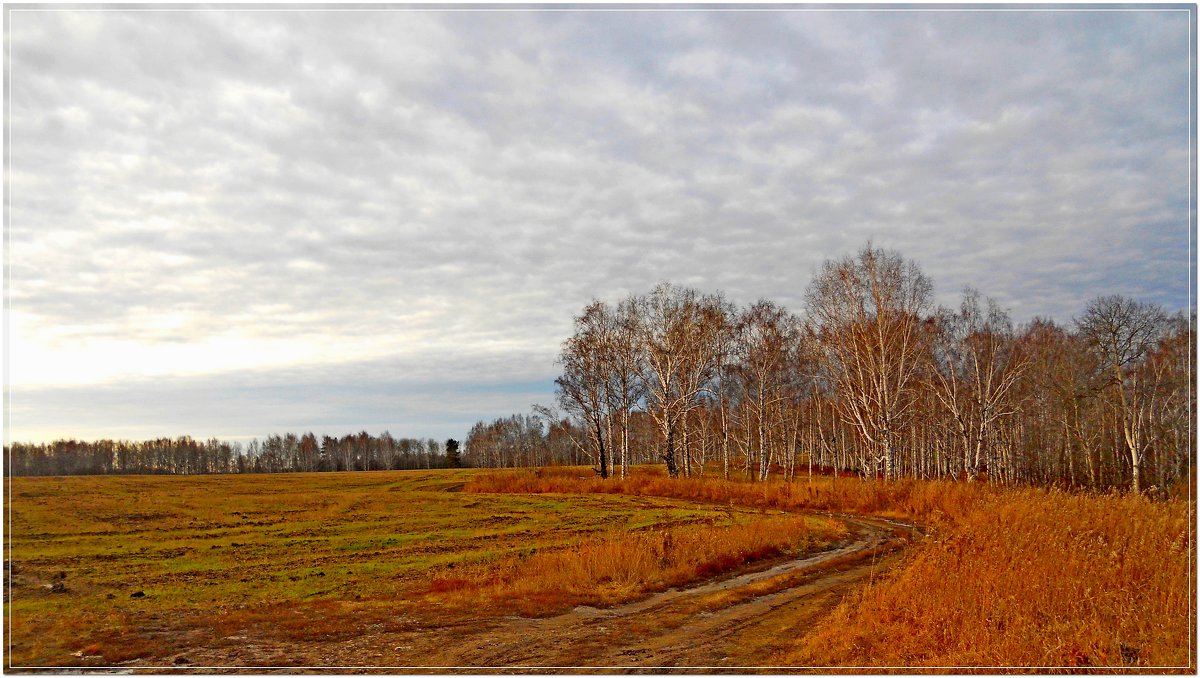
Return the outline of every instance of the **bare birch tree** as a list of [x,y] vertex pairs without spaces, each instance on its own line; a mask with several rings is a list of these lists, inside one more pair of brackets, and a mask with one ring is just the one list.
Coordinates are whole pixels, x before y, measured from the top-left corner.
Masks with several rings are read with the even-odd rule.
[[610,427],[617,432],[615,436],[618,446],[616,453],[621,478],[626,476],[630,453],[630,421],[634,409],[645,395],[643,383],[639,377],[644,353],[638,343],[640,319],[636,300],[631,297],[619,303],[614,313],[608,314],[608,327],[604,349],[604,367],[606,374],[606,387],[609,409],[613,420]]
[[760,300],[741,315],[738,325],[738,360],[742,377],[743,397],[757,426],[757,472],[751,475],[761,481],[767,480],[772,459],[772,451],[770,441],[783,424],[784,404],[790,394],[787,387],[792,379],[791,371],[795,366],[794,354],[798,351],[800,328],[798,319],[781,307],[768,300]]
[[897,254],[868,245],[855,256],[826,262],[806,292],[809,315],[819,328],[818,337],[838,392],[837,403],[842,417],[847,420],[874,454],[876,467],[882,466],[885,479],[895,477],[896,449],[900,431],[912,413],[912,392],[916,387],[923,349],[922,318],[930,304],[932,285],[916,265]]
[[711,318],[721,306],[718,296],[700,296],[696,291],[661,282],[651,293],[639,299],[639,343],[644,351],[641,379],[646,390],[647,410],[658,427],[664,443],[663,460],[670,476],[678,477],[677,438],[686,415],[696,404],[698,395],[712,377],[717,334]]
[[970,481],[979,475],[984,459],[985,447],[996,423],[1016,413],[1014,388],[1028,361],[1018,350],[1008,315],[989,297],[982,305],[978,291],[967,288],[958,312],[942,308],[938,315],[932,355],[934,359],[934,393],[954,422],[959,436],[962,455],[962,473]]
[[586,424],[599,472],[603,479],[609,476],[609,451],[606,445],[608,438],[606,427],[609,419],[608,362],[607,350],[609,326],[607,307],[597,300],[585,308],[583,313],[575,319],[576,333],[565,341],[559,359],[563,372],[556,382],[559,401],[564,410],[573,414]]
[[1145,371],[1139,369],[1139,363],[1162,338],[1167,317],[1160,307],[1115,295],[1096,298],[1091,302],[1077,323],[1080,332],[1099,359],[1101,369],[1100,382],[1106,391],[1115,395],[1113,402],[1119,413],[1121,434],[1132,468],[1131,486],[1134,492],[1141,492],[1141,470],[1146,444],[1147,427],[1153,389],[1147,388]]

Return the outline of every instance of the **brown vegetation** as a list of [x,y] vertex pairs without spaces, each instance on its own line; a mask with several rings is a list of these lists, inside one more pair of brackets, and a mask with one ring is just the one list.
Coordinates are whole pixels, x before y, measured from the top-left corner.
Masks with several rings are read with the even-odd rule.
[[[656,498],[603,495],[564,497],[448,493],[470,481],[479,471],[451,471],[221,476],[152,476],[11,478],[8,563],[9,666],[111,665],[133,659],[151,665],[188,648],[257,644],[267,648],[294,648],[296,643],[342,642],[380,629],[482,622],[512,614],[548,615],[579,605],[609,605],[842,539],[847,533],[836,521]],[[296,663],[296,657],[285,652],[270,663]]]
[[814,632],[797,627],[794,647],[779,652],[766,663],[781,666],[868,667],[1160,667],[1194,668],[1194,647],[1188,631],[1195,618],[1190,506],[1187,500],[1153,501],[1140,496],[1073,494],[1057,490],[995,488],[983,483],[860,480],[819,477],[812,482],[745,483],[708,479],[674,479],[642,470],[628,479],[600,481],[561,470],[499,472],[473,479],[463,490],[478,492],[619,492],[780,509],[813,509],[911,517],[927,525],[932,533],[888,575],[849,598]]
[[959,483],[948,481],[921,481],[907,479],[885,482],[850,477],[814,476],[811,481],[753,483],[723,480],[710,477],[670,478],[659,469],[639,467],[626,478],[604,480],[586,475],[587,469],[559,468],[501,471],[475,477],[462,488],[464,492],[533,494],[544,493],[564,493],[587,494],[601,493],[667,497],[725,505],[786,510],[808,510],[857,513],[912,518],[926,523],[952,520],[965,514],[983,498],[1002,491],[983,483]]
[[1194,671],[1195,659],[1190,631],[1195,612],[1189,511],[1185,501],[1153,502],[1137,496],[1073,495],[1058,491],[1019,490],[983,499],[949,531],[910,552],[904,565],[847,600],[794,650],[773,658],[780,663],[797,665],[921,667],[1174,667]]
[[499,605],[529,616],[545,616],[575,605],[605,606],[632,600],[640,595],[738,570],[750,564],[845,538],[849,532],[843,524],[811,517],[786,515],[761,518],[749,523],[722,527],[704,524],[667,530],[613,531],[565,549],[494,563],[454,569],[435,577],[429,585],[430,594],[439,594],[444,603],[474,607]]
[[[13,479],[8,619],[12,634],[10,666],[112,665],[126,661],[154,667],[177,658],[235,657],[231,664],[323,666],[329,658],[376,665],[384,659],[346,656],[337,646],[367,647],[379,634],[413,639],[424,647],[446,633],[486,633],[512,616],[547,618],[581,605],[606,608],[694,582],[768,564],[850,539],[843,517],[793,514],[797,511],[869,514],[920,523],[927,533],[866,589],[852,593],[821,623],[841,595],[873,571],[865,568],[830,588],[821,583],[837,569],[875,556],[762,580],[751,587],[703,597],[715,611],[813,583],[821,600],[777,610],[764,603],[753,624],[775,635],[755,637],[756,656],[738,654],[734,660],[775,666],[876,667],[1126,667],[1135,671],[1193,664],[1188,630],[1195,617],[1188,501],[999,487],[986,483],[815,477],[810,481],[731,482],[709,477],[669,478],[661,467],[634,467],[627,478],[601,480],[580,467],[494,472],[464,471],[187,478],[159,477]],[[676,610],[656,621],[690,638],[698,619]],[[590,650],[582,646],[555,654],[585,664]],[[421,664],[421,656],[402,655],[388,660],[404,666]]]

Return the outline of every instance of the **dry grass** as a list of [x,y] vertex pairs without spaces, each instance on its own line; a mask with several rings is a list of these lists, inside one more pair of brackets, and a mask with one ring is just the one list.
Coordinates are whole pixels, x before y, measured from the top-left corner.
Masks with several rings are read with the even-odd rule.
[[761,483],[717,479],[710,477],[668,478],[657,468],[637,467],[628,478],[603,480],[591,476],[589,469],[561,468],[503,471],[478,475],[464,486],[463,492],[532,494],[547,493],[580,494],[623,494],[674,498],[693,501],[745,507],[840,512],[911,518],[926,523],[941,523],[966,514],[983,499],[1002,492],[984,483],[958,483],[950,481],[922,481],[907,479],[892,482],[823,476],[799,478],[792,482],[772,481]]
[[890,667],[1189,667],[1194,672],[1188,630],[1195,618],[1188,508],[1185,502],[1156,503],[1137,496],[1078,496],[1056,491],[1019,490],[984,500],[948,533],[911,552],[905,565],[847,600],[795,649],[772,659],[784,665]]
[[[393,624],[401,615],[428,626],[510,613],[549,614],[579,604],[605,604],[721,572],[844,534],[834,521],[765,516],[760,510],[695,504],[677,499],[605,494],[567,496],[457,493],[452,491],[482,471],[451,471],[179,477],[122,476],[12,479],[8,497],[9,625],[8,666],[109,665],[136,658],[150,662],[187,647],[247,642],[235,639],[254,637],[271,646],[286,647],[297,642],[335,642]],[[660,548],[670,538],[672,558],[666,571],[644,567],[647,549]],[[628,534],[642,535],[623,545]]]
[[429,591],[435,594],[454,593],[442,598],[463,605],[493,605],[510,606],[523,615],[547,615],[575,605],[605,606],[627,601],[651,592],[741,569],[744,565],[826,544],[849,535],[844,524],[812,517],[786,516],[763,517],[748,523],[725,526],[703,525],[635,532],[615,531],[587,540],[569,549],[535,554],[505,563],[454,569],[432,580]]
[[982,483],[902,481],[892,483],[828,477],[762,484],[705,479],[669,479],[656,470],[639,469],[628,479],[603,481],[584,476],[576,469],[545,469],[537,471],[501,472],[474,478],[464,491],[539,493],[624,493],[758,507],[836,511],[911,518],[930,526],[931,538],[911,550],[891,574],[844,601],[815,632],[795,628],[796,646],[771,657],[767,663],[780,666],[869,667],[1121,667],[1137,670],[1176,666],[1195,673],[1190,631],[1195,619],[1193,564],[1188,501],[1154,502],[1137,496],[1073,495],[1059,491],[1002,489]]
[[500,614],[546,615],[580,604],[606,606],[841,539],[846,533],[838,521],[778,513],[797,509],[906,517],[930,526],[930,538],[911,548],[890,574],[844,601],[819,627],[780,630],[796,642],[761,662],[779,665],[886,667],[1126,666],[1136,670],[1193,663],[1188,631],[1195,618],[1188,502],[996,488],[980,483],[868,481],[825,477],[758,483],[666,478],[658,468],[640,468],[628,479],[601,481],[582,468],[503,472],[457,471],[202,478],[13,478],[9,500],[10,603],[4,607],[12,636],[7,665],[111,664],[130,659],[152,661],[182,648],[253,642],[289,648],[298,643],[338,643],[373,629],[405,629],[471,623]]

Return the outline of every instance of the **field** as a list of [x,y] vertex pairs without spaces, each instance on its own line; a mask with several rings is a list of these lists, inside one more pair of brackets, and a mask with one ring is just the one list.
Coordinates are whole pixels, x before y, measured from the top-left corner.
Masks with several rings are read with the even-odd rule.
[[1155,502],[1139,496],[1072,494],[1055,490],[994,488],[984,484],[903,480],[890,483],[821,477],[812,482],[753,484],[715,480],[672,482],[645,476],[607,483],[560,474],[515,473],[481,476],[466,489],[524,492],[623,492],[730,502],[773,509],[840,511],[913,518],[925,526],[929,535],[882,575],[849,590],[839,606],[812,628],[780,619],[795,634],[759,660],[770,666],[888,668],[920,667],[1054,670],[1101,669],[1167,673],[1195,673],[1196,596],[1193,507],[1185,500]]
[[582,604],[611,604],[844,538],[847,530],[835,520],[660,498],[608,495],[568,496],[456,493],[476,473],[436,471],[188,477],[69,477],[12,479],[10,495],[9,602],[5,609],[11,623],[10,667],[112,665],[132,660],[148,664],[191,661],[178,655],[189,648],[240,644],[250,636],[278,649],[259,658],[266,664],[297,663],[288,646],[298,642],[347,639],[367,629],[429,627],[512,614],[546,615]]
[[[657,469],[641,469],[630,479],[601,481],[576,468],[539,471],[448,471],[167,477],[138,476],[14,478],[9,486],[7,572],[8,667],[347,667],[593,666],[822,667],[1114,667],[1132,671],[1186,672],[1195,665],[1193,547],[1187,502],[993,488],[981,483],[871,482],[823,477],[765,484],[664,478]],[[920,531],[884,519],[919,524]]]

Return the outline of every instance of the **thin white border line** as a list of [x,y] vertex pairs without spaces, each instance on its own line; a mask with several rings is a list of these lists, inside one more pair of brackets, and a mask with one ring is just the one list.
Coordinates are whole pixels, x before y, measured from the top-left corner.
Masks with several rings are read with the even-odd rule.
[[[12,478],[11,451],[9,447],[10,419],[10,356],[11,340],[10,307],[11,279],[9,226],[11,127],[9,118],[12,81],[10,75],[11,63],[9,31],[9,10],[6,6],[0,27],[3,32],[4,68],[4,98],[3,107],[4,145],[2,162],[3,166],[3,182],[2,222],[4,253],[3,307],[0,311],[3,316],[3,363],[2,420],[0,424],[4,448],[9,450],[9,458],[3,460],[8,469],[7,492],[4,498],[7,510],[5,522],[0,528],[6,535],[4,559],[11,569],[12,547],[12,533],[9,527],[12,523]],[[13,635],[12,594],[12,582],[8,572],[3,572],[4,577],[8,640],[5,662],[10,661],[12,656]]]
[[[4,292],[3,296],[4,342],[2,361],[4,372],[3,395],[3,445],[8,448],[9,418],[10,329],[9,318],[11,279],[9,236],[9,187],[11,140],[9,117],[12,81],[8,15],[15,12],[188,12],[211,11],[265,12],[286,11],[331,12],[669,12],[680,11],[715,12],[1186,12],[1191,18],[1193,7],[1157,7],[954,8],[820,7],[647,7],[643,6],[611,7],[429,7],[267,7],[247,8],[231,5],[227,6],[167,7],[6,7],[0,27],[4,36],[5,73],[3,183]],[[170,669],[184,671],[211,669],[344,669],[384,668],[393,669],[455,669],[476,670],[490,668],[535,669],[771,669],[1078,669],[1070,666],[691,666],[467,666],[297,666],[293,665],[273,666],[126,665],[22,666],[7,664],[8,669]],[[1189,261],[1188,308],[1193,308],[1192,287],[1195,274],[1191,252],[1195,210],[1192,172],[1195,159],[1192,108],[1193,61],[1196,53],[1193,43],[1192,21],[1188,21],[1189,43],[1188,113],[1189,155],[1188,171],[1189,217],[1188,221]],[[1085,668],[1093,670],[1191,669],[1191,666],[1093,666]],[[12,534],[6,527],[11,524],[12,473],[8,477],[8,520],[0,529],[7,532],[5,560],[10,557]],[[1193,533],[1189,555],[1189,585],[1192,577],[1191,566],[1195,541],[1191,490],[1193,468],[1188,474],[1189,492],[1189,526]],[[13,650],[12,615],[8,613],[8,658]],[[1196,648],[1193,642],[1194,624],[1189,624],[1189,654],[1193,660]],[[1189,586],[1189,615],[1194,619],[1192,606],[1195,601]],[[1189,398],[1189,428],[1193,422]],[[1188,377],[1190,391],[1193,374],[1189,368]],[[11,579],[5,576],[5,583],[11,590]]]
[[438,7],[349,7],[345,8],[323,7],[256,7],[244,8],[236,6],[215,7],[209,6],[149,8],[129,7],[114,7],[104,8],[64,6],[60,8],[8,8],[10,12],[287,12],[295,11],[304,12],[478,12],[676,12],[685,11],[709,13],[716,12],[933,12],[1184,12],[1191,13],[1190,8],[1182,7],[1176,8],[1158,7],[1141,9],[1137,8],[1032,8],[1028,9],[1004,8],[952,9],[928,8],[806,8],[788,7],[708,8],[683,6],[676,8],[631,6],[627,7],[534,7],[512,8],[474,7],[470,8]]
[[[1188,23],[1189,37],[1188,46],[1190,54],[1188,59],[1189,71],[1187,104],[1189,145],[1188,182],[1189,210],[1187,227],[1189,246],[1188,250],[1189,268],[1188,295],[1188,310],[1194,314],[1193,286],[1196,282],[1195,260],[1192,253],[1194,245],[1192,236],[1196,217],[1193,168],[1196,159],[1193,110],[1195,93],[1193,87],[1195,77],[1193,65],[1197,57],[1197,51],[1193,29],[1196,18],[1192,11],[1194,7],[1188,7],[1189,19]],[[1194,550],[1196,546],[1195,533],[1196,525],[1195,516],[1193,476],[1196,470],[1191,462],[1196,451],[1193,447],[1188,453],[1188,505],[1189,527],[1188,573],[1189,619],[1188,629],[1189,659],[1193,668],[1196,663],[1195,627],[1196,621],[1195,606],[1196,598]],[[1192,406],[1193,397],[1187,397],[1189,440],[1195,441],[1194,413]],[[1193,370],[1197,366],[1188,364],[1188,395],[1194,394]],[[1190,339],[1194,347],[1196,327],[1189,317]],[[1189,346],[1189,363],[1191,359],[1191,346]]]

